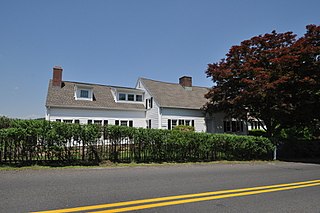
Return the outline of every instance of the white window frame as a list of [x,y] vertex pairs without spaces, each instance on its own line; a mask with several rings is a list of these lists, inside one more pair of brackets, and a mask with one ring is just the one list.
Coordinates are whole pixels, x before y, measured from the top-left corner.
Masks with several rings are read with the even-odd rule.
[[[128,94],[127,95],[127,101],[133,102],[134,100],[135,102],[135,94],[130,94],[132,93]],[[133,97],[132,98],[132,100],[129,100],[129,96]]]
[[[126,101],[127,99],[127,94],[125,93],[119,93],[118,96],[118,100],[121,101]],[[120,99],[120,94],[121,96],[124,95],[124,100],[122,99]]]
[[[141,94],[136,94],[135,97],[135,101],[138,102],[143,102],[143,95]],[[141,100],[138,100],[137,96],[138,98],[138,96],[141,97]]]
[[[93,101],[93,88],[82,86],[75,86],[75,98],[76,100],[80,100]],[[88,93],[88,97],[81,97],[81,91],[87,91]]]

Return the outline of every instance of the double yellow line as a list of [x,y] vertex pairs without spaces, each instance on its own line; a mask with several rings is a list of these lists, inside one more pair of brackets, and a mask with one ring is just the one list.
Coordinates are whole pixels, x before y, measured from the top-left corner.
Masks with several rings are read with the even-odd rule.
[[[281,184],[265,186],[227,190],[208,192],[202,193],[163,197],[147,199],[131,201],[120,202],[114,203],[80,207],[62,209],[36,212],[33,213],[63,213],[85,211],[89,211],[92,213],[104,213],[125,212],[129,211],[147,209],[151,208],[160,207],[190,203],[196,202],[213,200],[234,197],[252,195],[280,191],[289,190],[320,185],[320,180],[310,180],[312,181],[297,182],[293,183]],[[104,210],[96,211],[93,210],[105,209]]]

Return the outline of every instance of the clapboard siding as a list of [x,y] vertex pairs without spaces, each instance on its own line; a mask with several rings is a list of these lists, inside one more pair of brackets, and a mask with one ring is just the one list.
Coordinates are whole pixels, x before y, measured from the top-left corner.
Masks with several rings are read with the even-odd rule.
[[162,108],[161,111],[161,128],[164,129],[168,129],[168,119],[175,120],[194,120],[194,125],[196,133],[197,132],[206,132],[206,127],[205,118],[203,112],[200,110],[184,109],[166,108]]
[[87,123],[88,120],[108,120],[108,124],[114,125],[116,120],[133,120],[134,127],[141,127],[146,128],[145,121],[145,111],[111,110],[105,110],[85,109],[51,108],[47,110],[47,114],[46,119],[52,121],[56,121],[56,119],[67,120],[80,120],[80,123]]
[[[156,129],[160,128],[159,123],[159,116],[160,118],[159,112],[159,108],[155,100],[153,98],[152,108],[148,109],[146,109],[146,113],[145,122],[147,125],[147,121],[150,120],[151,120],[151,128],[155,128]],[[150,99],[152,97],[150,93],[148,91],[144,86],[142,82],[138,82],[137,85],[137,89],[140,89],[144,91],[145,92],[144,99],[144,103],[146,103],[146,99]]]

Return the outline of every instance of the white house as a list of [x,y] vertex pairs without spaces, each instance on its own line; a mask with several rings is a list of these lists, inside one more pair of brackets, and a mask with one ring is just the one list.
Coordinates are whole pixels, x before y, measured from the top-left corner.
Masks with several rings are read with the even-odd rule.
[[222,133],[227,132],[241,134],[247,134],[247,126],[245,121],[230,119],[226,119],[224,113],[216,113],[209,116],[200,108],[208,101],[204,96],[208,91],[209,88],[204,87],[192,86],[192,77],[184,76],[179,79],[179,83],[169,83],[143,78],[139,78],[135,88],[92,84],[68,81],[62,81],[62,74],[63,71],[61,67],[53,67],[53,79],[49,81],[48,93],[46,103],[46,120],[82,124],[93,123],[105,125],[118,125],[147,128],[166,129],[171,129],[178,125],[194,126],[196,132]]

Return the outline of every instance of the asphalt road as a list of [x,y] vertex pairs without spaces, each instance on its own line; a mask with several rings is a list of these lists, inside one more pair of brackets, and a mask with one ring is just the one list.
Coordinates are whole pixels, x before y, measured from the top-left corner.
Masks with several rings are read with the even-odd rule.
[[[134,201],[142,199],[159,198],[163,197],[226,190],[230,190],[314,180],[320,180],[320,165],[310,164],[277,162],[273,163],[223,164],[204,164],[161,166],[153,166],[118,168],[61,169],[43,170],[0,171],[0,213],[30,212],[88,206],[126,201]],[[138,210],[137,212],[235,212],[311,212],[320,213],[320,183],[317,185],[300,188],[242,196],[242,195],[226,198],[214,199],[205,201],[195,202]],[[95,209],[83,212],[97,211],[103,209]]]

